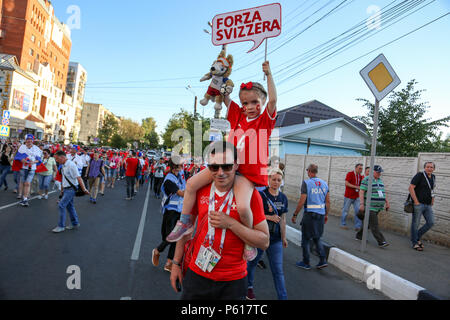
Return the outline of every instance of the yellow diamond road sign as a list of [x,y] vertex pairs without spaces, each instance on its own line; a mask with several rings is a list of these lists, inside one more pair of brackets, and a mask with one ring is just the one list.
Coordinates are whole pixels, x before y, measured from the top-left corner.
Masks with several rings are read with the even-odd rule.
[[360,74],[374,95],[377,100],[380,101],[399,85],[401,81],[383,54],[381,54],[376,58],[364,68],[360,72]]

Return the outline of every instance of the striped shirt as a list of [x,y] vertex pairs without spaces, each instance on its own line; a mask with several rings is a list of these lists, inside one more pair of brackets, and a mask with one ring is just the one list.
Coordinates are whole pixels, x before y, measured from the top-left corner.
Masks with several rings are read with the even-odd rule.
[[[372,188],[372,193],[370,207],[370,211],[380,212],[380,211],[384,210],[385,203],[386,199],[386,195],[383,181],[380,179],[373,179]],[[367,194],[369,177],[365,177],[361,183],[360,189],[364,191],[365,191],[364,197],[365,199],[365,204],[366,206],[367,198]]]

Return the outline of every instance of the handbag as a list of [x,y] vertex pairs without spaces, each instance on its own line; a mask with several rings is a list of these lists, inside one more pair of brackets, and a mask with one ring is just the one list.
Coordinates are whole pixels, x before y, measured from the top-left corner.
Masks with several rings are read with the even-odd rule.
[[81,197],[86,195],[84,191],[82,189],[80,185],[77,186],[79,187],[75,187],[71,182],[64,174],[61,167],[61,173],[63,176],[74,190],[75,190],[75,196],[77,197]]
[[405,203],[404,204],[404,211],[407,213],[413,213],[414,211],[414,204],[410,194],[409,194],[407,199]]
[[[276,223],[272,221],[267,220],[267,221],[269,232],[272,236],[273,235],[276,233],[278,223]],[[265,192],[260,193],[263,194],[265,198],[269,203],[275,212],[275,214],[279,216],[278,211],[274,203],[269,199],[265,193]]]

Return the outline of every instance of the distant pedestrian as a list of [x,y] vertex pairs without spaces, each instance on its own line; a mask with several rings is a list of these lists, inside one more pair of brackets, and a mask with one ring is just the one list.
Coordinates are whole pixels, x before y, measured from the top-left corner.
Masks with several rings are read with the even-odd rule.
[[[426,162],[424,165],[424,171],[416,174],[411,181],[409,191],[414,204],[414,211],[412,215],[411,232],[411,240],[413,248],[418,251],[423,251],[424,246],[421,240],[422,236],[434,226],[434,216],[432,207],[433,207],[435,199],[435,194],[434,190],[436,185],[436,178],[433,173],[435,169],[435,164],[432,162]],[[419,230],[420,221],[422,214],[424,217],[426,222]]]
[[[390,207],[387,197],[384,184],[381,178],[381,174],[383,170],[381,166],[375,164],[373,174],[372,191],[370,203],[370,210],[368,226],[377,242],[379,247],[384,247],[389,246],[379,228],[378,213],[385,209],[388,211]],[[366,176],[361,183],[359,195],[360,199],[360,217],[364,216],[365,208],[367,204],[367,195],[369,180],[369,176]],[[361,228],[356,235],[356,240],[362,240],[362,237],[364,228]]]
[[167,246],[170,246],[164,270],[171,272],[173,258],[175,253],[176,243],[170,243],[165,240],[175,226],[180,217],[183,203],[183,199],[186,182],[180,172],[182,167],[179,163],[179,157],[174,156],[169,161],[168,165],[170,168],[170,172],[165,178],[161,188],[163,195],[163,201],[162,206],[163,218],[161,230],[162,241],[159,246],[152,251],[152,264],[158,267],[160,254],[164,251]]
[[89,163],[86,172],[86,178],[88,179],[90,192],[91,193],[90,202],[96,204],[100,181],[102,175],[105,176],[104,162],[100,157],[98,151],[95,151],[93,159]]
[[362,222],[357,216],[359,209],[360,204],[359,201],[359,190],[361,182],[363,177],[361,174],[363,170],[363,164],[358,163],[355,167],[354,171],[348,172],[345,179],[345,186],[344,203],[341,218],[341,228],[348,229],[346,222],[347,215],[350,208],[353,204],[354,216],[354,226],[356,232],[361,228]]
[[126,170],[125,174],[126,178],[127,190],[127,196],[126,200],[132,200],[135,194],[135,190],[134,190],[136,179],[136,172],[138,168],[139,164],[139,160],[136,156],[136,152],[134,151],[130,151],[131,155],[131,157],[127,158],[125,162]]
[[8,190],[8,184],[6,179],[7,175],[11,172],[11,167],[13,159],[13,152],[11,146],[7,144],[4,144],[1,152],[0,163],[0,188],[3,184],[4,186],[4,191]]
[[[279,191],[283,177],[282,171],[278,168],[272,168],[269,174],[269,186],[260,192],[263,201],[264,211],[269,228],[270,238],[270,243],[266,251],[268,257],[274,283],[277,294],[279,300],[287,300],[287,294],[283,269],[283,248],[287,248],[288,244],[286,237],[286,214],[288,211],[288,199],[283,193]],[[248,285],[247,296],[247,300],[254,300],[255,296],[253,286],[256,267],[265,251],[258,249],[258,256],[253,260],[247,262],[247,269],[248,273],[247,280]]]
[[48,199],[48,193],[50,188],[50,184],[54,177],[56,173],[57,169],[56,162],[54,158],[50,156],[50,149],[43,149],[43,159],[42,161],[48,171],[40,172],[36,175],[39,177],[39,194],[38,199]]
[[160,197],[160,193],[161,185],[164,179],[164,173],[166,169],[166,165],[164,163],[164,159],[162,158],[160,158],[159,163],[155,165],[155,171],[154,178],[155,176],[154,189],[155,197],[158,198]]
[[22,167],[20,171],[20,181],[19,194],[18,198],[21,196],[20,191],[24,192],[23,193],[23,199],[19,204],[27,208],[29,206],[28,199],[30,192],[31,183],[34,177],[36,169],[36,164],[41,162],[42,156],[42,152],[37,146],[33,144],[34,136],[30,134],[27,134],[25,144],[20,147],[16,155],[15,160],[20,160],[22,163]]
[[55,161],[62,165],[61,172],[62,179],[60,200],[58,204],[59,214],[59,219],[58,226],[52,230],[54,233],[58,233],[62,232],[66,229],[65,225],[66,211],[67,210],[70,216],[71,221],[71,225],[66,228],[69,229],[78,228],[80,225],[77,213],[76,212],[74,204],[74,198],[77,186],[80,185],[85,194],[90,194],[86,189],[77,167],[75,163],[67,159],[65,151],[57,151],[55,155]]
[[319,255],[320,261],[315,268],[321,269],[328,266],[325,251],[321,239],[324,229],[324,225],[327,221],[328,213],[330,210],[330,204],[329,189],[327,183],[323,180],[316,177],[318,170],[318,166],[314,164],[310,164],[307,169],[309,179],[303,181],[301,188],[301,196],[291,221],[295,224],[298,215],[302,208],[304,208],[303,217],[301,223],[303,260],[296,263],[296,266],[307,270],[311,269],[310,262],[310,241],[313,240]]

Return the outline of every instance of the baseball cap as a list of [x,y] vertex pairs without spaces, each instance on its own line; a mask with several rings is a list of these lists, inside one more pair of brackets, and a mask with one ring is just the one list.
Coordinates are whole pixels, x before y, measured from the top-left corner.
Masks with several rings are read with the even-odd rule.
[[30,140],[34,140],[34,136],[31,134],[27,134],[25,140],[32,139]]
[[375,165],[374,168],[375,173],[376,172],[380,172],[380,173],[384,171],[380,165]]

